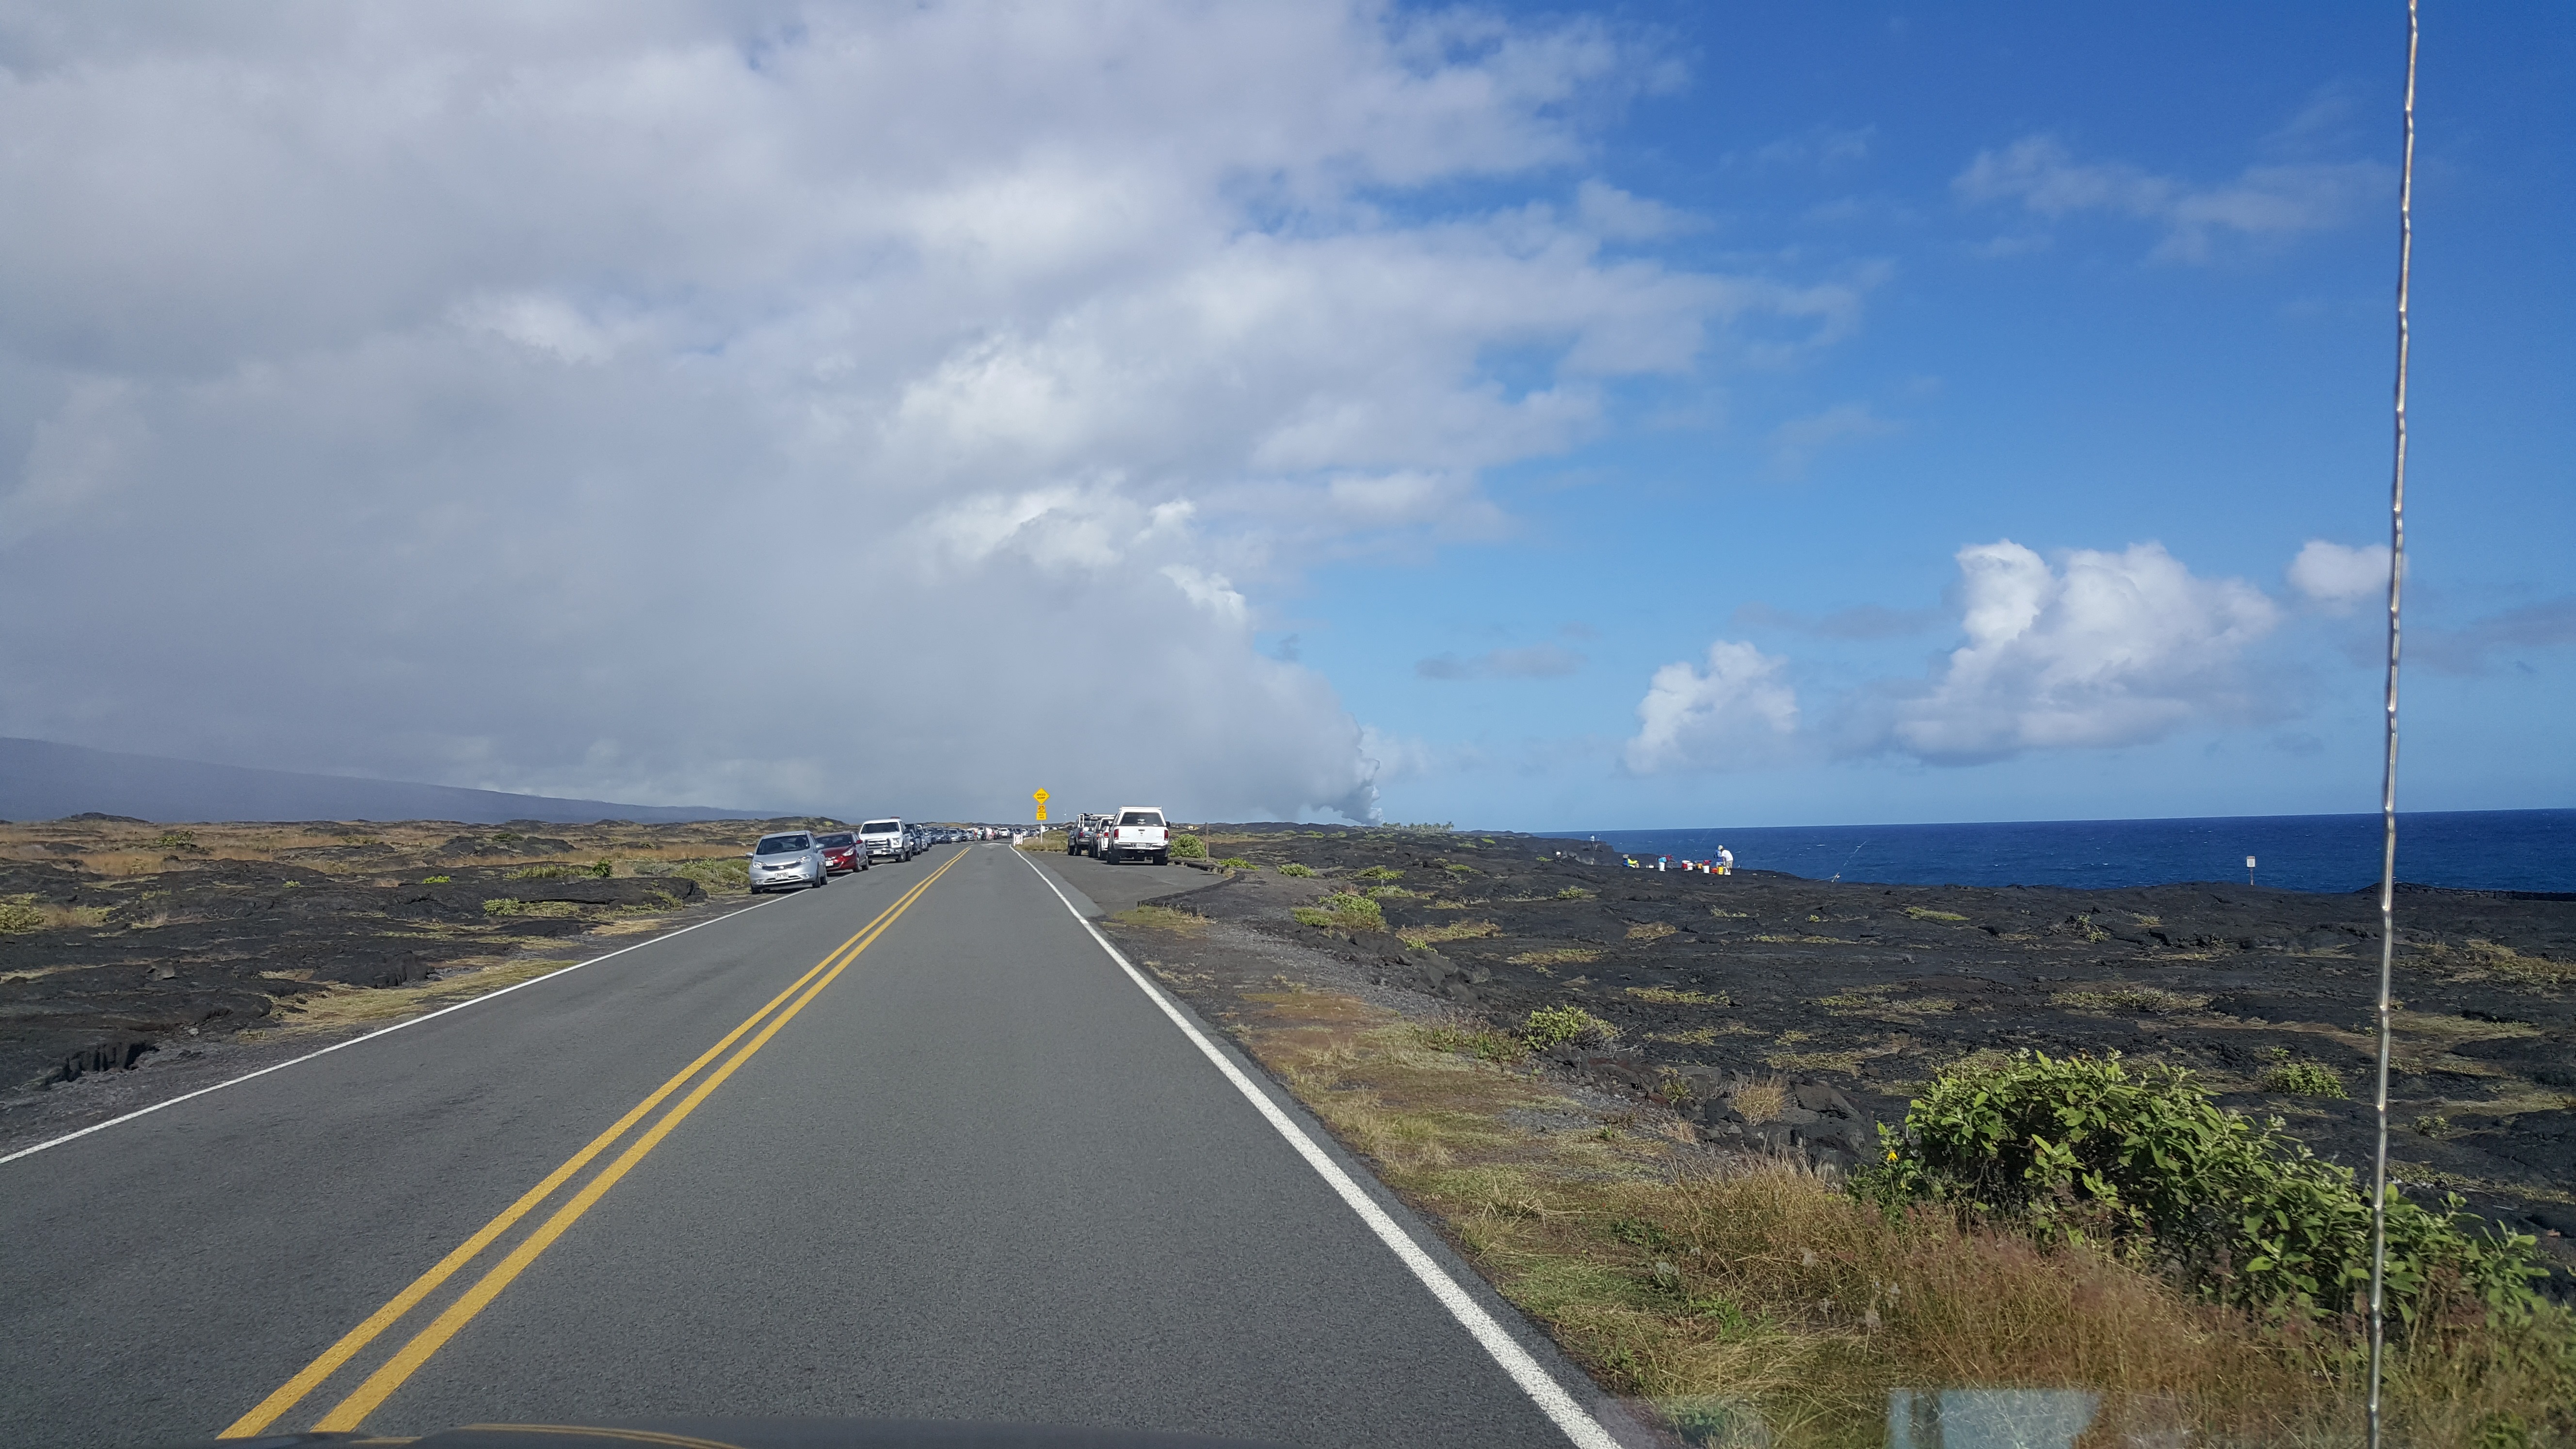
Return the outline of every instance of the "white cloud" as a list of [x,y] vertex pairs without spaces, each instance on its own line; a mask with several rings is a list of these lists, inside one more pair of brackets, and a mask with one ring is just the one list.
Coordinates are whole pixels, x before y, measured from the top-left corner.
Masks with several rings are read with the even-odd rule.
[[1593,178],[1585,180],[1577,190],[1577,215],[1583,227],[1606,240],[1654,240],[1705,229],[1707,221],[1648,198],[1642,198]]
[[[2251,165],[2232,181],[2202,186],[2119,162],[2081,161],[2055,137],[2034,134],[1999,150],[1982,150],[1952,182],[1955,194],[1972,203],[2018,201],[2026,211],[2050,220],[2085,211],[2105,211],[2159,223],[2166,234],[2155,255],[2182,261],[2207,261],[2222,233],[2251,238],[2280,238],[2341,225],[2355,218],[2372,198],[2393,194],[2393,171],[2377,161]],[[1996,255],[2029,248],[2029,239],[2013,239]]]
[[2037,749],[2107,747],[2150,742],[2194,723],[2259,716],[2266,711],[2259,693],[2237,669],[2243,649],[2276,626],[2280,610],[2265,594],[2240,580],[2198,578],[2156,543],[2137,544],[2122,552],[2072,550],[2056,569],[2027,547],[2005,540],[1959,551],[1965,645],[1952,652],[1936,678],[1897,701],[1887,738],[1895,747],[1934,763],[1975,763]]
[[2384,545],[2346,546],[2319,539],[2307,542],[2286,569],[2288,581],[2297,592],[2336,613],[2347,612],[2356,605],[2375,596],[2385,598],[2390,570],[2390,549]]
[[1624,747],[1622,759],[1631,772],[1642,774],[1674,770],[1722,770],[1754,767],[1779,760],[1796,736],[1800,715],[1794,689],[1782,679],[1787,660],[1764,654],[1747,642],[1716,641],[1709,647],[1704,671],[1683,660],[1658,668],[1637,708],[1640,730]]
[[[1670,69],[1601,25],[1324,3],[842,7],[675,2],[661,5],[318,7],[220,13],[65,10],[1,21],[0,131],[44,143],[1,150],[0,533],[0,731],[123,748],[640,800],[974,813],[1017,808],[1038,778],[1067,799],[1150,793],[1191,815],[1369,808],[1374,772],[1358,727],[1320,676],[1253,648],[1262,605],[1317,562],[1508,529],[1477,470],[1559,450],[1600,426],[1608,386],[1829,346],[1854,328],[1869,280],[1701,272],[1603,245],[1667,234],[1690,219],[1596,181],[1564,218],[1544,207],[1591,152],[1583,120]],[[997,702],[1066,696],[1110,679],[1154,708],[1151,730],[1067,730],[1051,710]],[[98,577],[153,580],[101,598]]]

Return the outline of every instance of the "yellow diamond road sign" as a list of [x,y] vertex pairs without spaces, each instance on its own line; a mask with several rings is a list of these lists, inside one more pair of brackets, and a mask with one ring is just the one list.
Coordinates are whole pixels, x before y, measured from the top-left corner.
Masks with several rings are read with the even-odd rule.
[[1032,799],[1042,806],[1050,799],[1049,792],[1043,789],[1039,789],[1033,792]]

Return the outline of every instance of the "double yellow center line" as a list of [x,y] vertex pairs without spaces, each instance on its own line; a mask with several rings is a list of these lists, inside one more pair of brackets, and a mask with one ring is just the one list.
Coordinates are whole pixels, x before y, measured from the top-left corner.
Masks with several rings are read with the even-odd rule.
[[222,1433],[224,1439],[259,1435],[448,1281],[747,1034],[752,1039],[705,1077],[662,1117],[320,1420],[316,1431],[351,1431],[494,1299],[735,1072],[809,1004],[967,852],[962,849],[826,957],[676,1074]]

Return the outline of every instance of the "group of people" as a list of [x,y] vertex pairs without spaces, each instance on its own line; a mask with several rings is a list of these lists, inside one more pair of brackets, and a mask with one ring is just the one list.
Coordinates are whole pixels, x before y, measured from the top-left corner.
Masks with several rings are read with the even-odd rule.
[[1730,850],[1721,845],[1714,857],[1698,861],[1684,860],[1676,862],[1669,856],[1654,856],[1650,867],[1638,857],[1624,857],[1628,868],[1650,868],[1660,871],[1678,870],[1723,875],[1731,875],[1734,858]]

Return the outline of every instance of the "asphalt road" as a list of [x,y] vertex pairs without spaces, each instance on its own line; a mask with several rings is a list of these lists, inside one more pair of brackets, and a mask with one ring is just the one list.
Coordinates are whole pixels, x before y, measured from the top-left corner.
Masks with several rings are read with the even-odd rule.
[[[1204,876],[968,846],[840,881],[0,1166],[0,1417],[15,1444],[141,1445],[273,1425],[419,1434],[468,1422],[721,1414],[973,1419],[1188,1431],[1316,1445],[1563,1445],[1567,1435],[1325,1177],[1095,940],[1033,864],[1110,910]],[[1467,1291],[1568,1388],[1583,1386],[1454,1263]],[[1363,1176],[1364,1193],[1437,1262],[1450,1262],[1430,1234]]]

